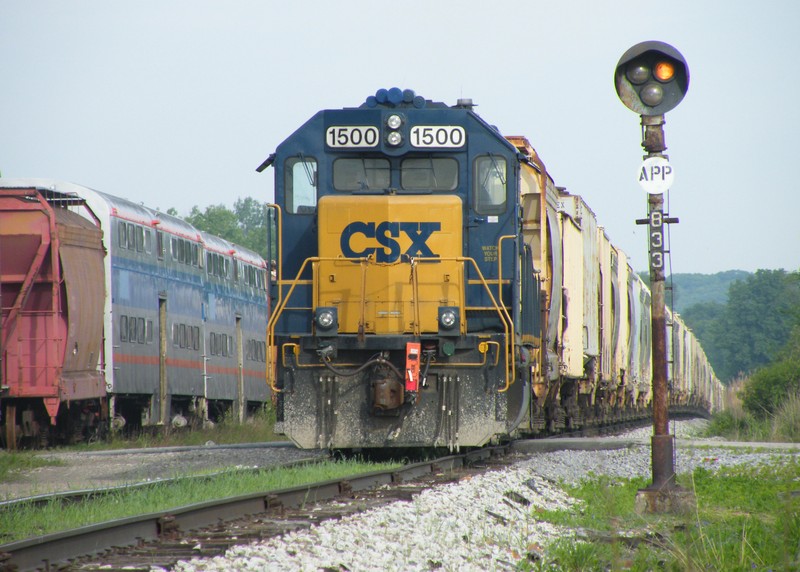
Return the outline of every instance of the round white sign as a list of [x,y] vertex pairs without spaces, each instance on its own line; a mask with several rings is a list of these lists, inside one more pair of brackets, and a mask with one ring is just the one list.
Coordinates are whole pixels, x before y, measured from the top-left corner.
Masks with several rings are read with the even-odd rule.
[[642,162],[638,172],[638,181],[641,187],[649,194],[660,194],[665,192],[671,187],[674,180],[674,172],[672,166],[666,158],[662,157],[649,157]]

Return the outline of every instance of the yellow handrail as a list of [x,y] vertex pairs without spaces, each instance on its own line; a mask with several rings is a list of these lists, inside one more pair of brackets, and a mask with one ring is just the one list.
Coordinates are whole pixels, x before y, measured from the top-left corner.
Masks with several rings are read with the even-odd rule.
[[[285,309],[297,285],[307,283],[299,278],[303,273],[308,265],[324,261],[343,261],[358,262],[362,267],[362,306],[359,324],[359,335],[363,335],[366,279],[366,269],[369,264],[374,262],[371,257],[348,258],[340,257],[309,257],[303,262],[294,279],[285,283],[281,277],[278,281],[278,301],[267,325],[267,346],[272,349],[275,342],[275,327],[280,316]],[[509,341],[504,349],[506,368],[506,384],[499,392],[506,392],[515,380],[515,355],[513,349],[515,341],[515,334],[513,321],[506,308],[498,302],[492,292],[488,282],[483,275],[476,261],[471,257],[420,257],[413,259],[412,264],[420,262],[438,262],[453,261],[461,264],[468,263],[472,265],[481,283],[489,296],[492,306],[486,309],[494,309],[500,317],[504,328],[504,333]],[[271,349],[267,353],[268,383],[273,391],[277,392],[281,391],[269,377],[274,365]],[[415,316],[415,334],[419,329],[419,318]],[[282,290],[285,285],[290,285],[285,297]],[[498,289],[502,291],[502,285],[498,280]],[[412,283],[415,278],[412,274]],[[462,365],[474,365],[472,364],[458,364]]]

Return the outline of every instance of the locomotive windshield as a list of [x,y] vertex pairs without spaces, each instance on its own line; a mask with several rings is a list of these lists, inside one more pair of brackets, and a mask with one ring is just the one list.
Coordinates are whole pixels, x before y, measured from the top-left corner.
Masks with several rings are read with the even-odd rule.
[[[400,188],[404,190],[419,191],[448,192],[456,190],[458,183],[458,161],[451,157],[419,157],[404,159],[400,165]],[[366,191],[387,189],[393,186],[391,180],[391,167],[389,159],[360,157],[361,158],[340,158],[333,161],[333,188],[338,191]]]
[[426,157],[428,158],[410,158],[403,161],[401,165],[401,185],[403,189],[414,190],[450,191],[456,190],[458,182],[458,162],[453,158],[448,157],[438,158]]
[[333,185],[336,191],[365,191],[377,189],[385,189],[390,187],[390,165],[388,160],[379,158],[341,158],[333,161]]

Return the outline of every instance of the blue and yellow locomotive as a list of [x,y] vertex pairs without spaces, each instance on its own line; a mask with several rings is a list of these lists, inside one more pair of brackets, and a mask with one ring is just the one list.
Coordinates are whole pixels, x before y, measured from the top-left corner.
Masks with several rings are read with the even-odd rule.
[[[258,170],[274,165],[277,274],[272,290],[275,308],[268,325],[268,378],[278,402],[278,429],[302,447],[358,448],[362,447],[479,446],[518,431],[552,430],[606,418],[609,412],[646,409],[649,396],[640,378],[632,376],[634,356],[622,350],[631,335],[630,279],[626,257],[611,246],[601,229],[588,223],[594,215],[572,196],[556,188],[531,145],[522,137],[505,137],[475,113],[470,99],[452,106],[424,99],[410,90],[379,90],[358,108],[320,111],[282,143]],[[577,228],[577,242],[561,243],[566,218]],[[567,291],[567,276],[579,273],[580,290]],[[604,294],[617,314],[601,311]],[[584,274],[583,261],[588,259],[589,277]],[[636,339],[637,348],[650,338]]]

